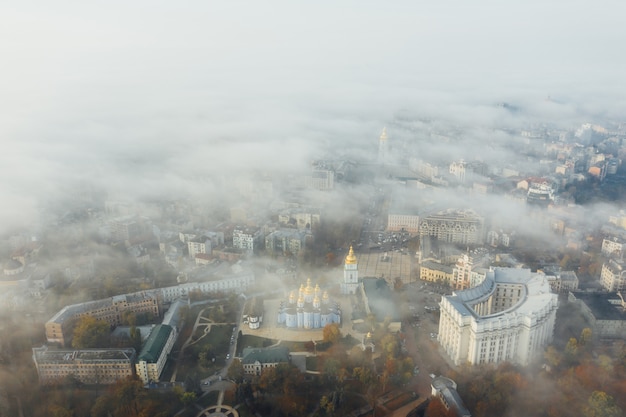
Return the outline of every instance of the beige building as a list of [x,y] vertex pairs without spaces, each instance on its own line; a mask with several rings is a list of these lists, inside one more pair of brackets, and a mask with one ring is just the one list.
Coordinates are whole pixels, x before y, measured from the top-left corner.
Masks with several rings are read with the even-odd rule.
[[531,273],[530,269],[504,268],[496,268],[489,271],[482,284],[476,287],[456,292],[449,296],[443,296],[440,305],[440,318],[438,340],[442,347],[455,365],[470,364],[500,363],[506,361],[523,365],[527,364],[549,344],[552,339],[558,301],[558,296],[551,292],[547,279],[543,274]]
[[424,260],[420,265],[420,279],[431,282],[437,282],[441,283],[450,284],[453,282],[454,274],[454,270],[452,266],[446,265],[430,260]]
[[60,382],[65,377],[72,376],[81,382],[87,384],[111,384],[123,378],[133,375],[133,365],[136,354],[134,349],[94,349],[72,350],[54,350],[44,346],[39,348],[33,348],[33,358],[41,385],[48,385]]
[[113,326],[118,325],[122,323],[123,314],[127,312],[142,313],[146,313],[153,317],[158,317],[160,314],[160,304],[156,293],[147,291],[136,293],[116,296],[110,298],[66,306],[54,315],[45,325],[46,340],[50,343],[57,343],[63,346],[67,346],[70,340],[74,325],[81,317],[90,316],[100,320],[104,320]]
[[176,329],[168,325],[160,324],[153,328],[139,355],[135,366],[137,375],[141,378],[144,383],[154,382],[158,381],[167,361],[168,356],[176,340],[177,334]]
[[409,233],[414,234],[418,233],[419,229],[419,217],[417,214],[399,213],[391,213],[391,211],[388,215],[386,231],[405,231]]
[[600,277],[601,284],[604,289],[609,292],[621,291],[626,289],[626,273],[625,262],[611,259],[603,264]]
[[432,236],[441,241],[452,243],[468,245],[477,244],[483,244],[485,240],[484,219],[476,214],[473,210],[459,210],[449,209],[421,217],[419,228],[419,234],[423,236]]

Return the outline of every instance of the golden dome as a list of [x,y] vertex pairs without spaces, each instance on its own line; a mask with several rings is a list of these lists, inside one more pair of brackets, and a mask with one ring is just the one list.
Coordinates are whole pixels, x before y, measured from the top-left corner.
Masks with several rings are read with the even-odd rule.
[[357,259],[354,253],[353,248],[354,247],[350,246],[350,249],[348,254],[345,259],[345,263],[348,264],[355,264],[357,263]]
[[306,294],[312,294],[314,290],[312,286],[311,285],[311,278],[307,279],[307,285],[304,291],[305,291]]

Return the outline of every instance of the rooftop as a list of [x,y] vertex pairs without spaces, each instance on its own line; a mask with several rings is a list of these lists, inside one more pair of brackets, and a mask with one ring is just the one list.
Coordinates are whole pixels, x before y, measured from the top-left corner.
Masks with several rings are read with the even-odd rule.
[[159,358],[169,337],[173,330],[171,326],[160,324],[154,327],[150,335],[144,345],[138,357],[138,361],[145,361],[149,363],[155,363]]

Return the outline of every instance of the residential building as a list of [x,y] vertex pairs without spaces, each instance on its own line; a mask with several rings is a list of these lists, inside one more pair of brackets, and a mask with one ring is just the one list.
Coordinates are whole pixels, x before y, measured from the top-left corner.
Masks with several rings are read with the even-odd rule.
[[548,281],[553,292],[558,293],[567,293],[571,291],[575,291],[578,289],[579,281],[577,276],[574,271],[546,271],[545,274]]
[[471,417],[471,415],[457,391],[457,384],[452,379],[441,376],[439,376],[432,379],[431,384],[431,395],[434,397],[439,398],[446,408],[448,410],[454,410],[457,417]]
[[617,259],[623,259],[624,241],[618,237],[607,238],[603,239],[601,250],[602,254],[607,257],[611,257]]
[[421,235],[432,236],[444,242],[467,245],[472,245],[483,244],[485,237],[484,218],[479,216],[472,210],[463,210],[450,209],[423,216],[421,221],[420,219],[419,234]]
[[242,363],[245,375],[249,375],[260,376],[265,369],[276,367],[279,364],[283,363],[288,364],[290,361],[290,356],[289,349],[284,346],[275,346],[277,347],[259,348],[244,348],[242,354]]
[[177,334],[175,329],[168,325],[160,324],[155,326],[144,344],[140,353],[137,358],[137,362],[135,366],[137,374],[145,384],[158,381],[167,361],[167,358],[176,340]]
[[626,304],[623,293],[600,293],[578,292],[571,291],[568,296],[568,301],[575,303],[580,307],[582,313],[590,324],[592,330],[593,336],[599,339],[619,339],[626,340]]
[[612,292],[621,291],[626,289],[626,264],[623,260],[609,259],[608,261],[604,262],[601,271],[600,279],[602,287],[608,292]]
[[39,348],[33,348],[33,358],[41,385],[48,385],[62,382],[63,378],[71,376],[85,384],[112,384],[119,380],[133,375],[136,352],[133,348],[121,349],[85,349],[79,350],[53,349],[45,345]]
[[248,227],[236,227],[233,231],[233,247],[240,249],[249,255],[253,254],[256,250],[260,249],[263,241],[262,231],[258,228]]
[[455,292],[451,295],[442,297],[440,304],[440,318],[438,340],[445,352],[456,365],[469,364],[499,363],[507,361],[523,365],[528,364],[532,358],[543,350],[552,339],[558,301],[558,296],[550,291],[550,286],[544,274],[532,273],[529,269],[495,268],[487,273],[484,281],[477,287]]
[[452,285],[453,280],[455,276],[454,273],[454,269],[452,266],[443,264],[432,260],[426,260],[420,263],[420,274],[419,276],[421,280],[437,283],[448,285]]
[[306,246],[306,242],[313,237],[311,233],[304,230],[290,229],[282,229],[269,233],[265,238],[265,248],[268,254],[273,255],[281,255],[286,256],[291,255],[297,257]]

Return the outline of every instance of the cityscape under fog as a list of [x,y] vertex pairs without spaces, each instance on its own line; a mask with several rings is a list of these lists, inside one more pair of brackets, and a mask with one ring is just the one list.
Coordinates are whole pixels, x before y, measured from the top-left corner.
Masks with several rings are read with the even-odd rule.
[[0,417],[333,416],[369,417],[622,416],[626,407],[626,131],[624,91],[620,91],[621,4],[608,2],[606,11],[590,10],[582,3],[500,5],[481,0],[470,8],[462,2],[428,6],[402,2],[392,10],[372,3],[239,5],[192,2],[184,6],[139,2],[132,4],[32,4],[0,6],[0,42],[7,64],[0,77],[2,120],[0,250]]

